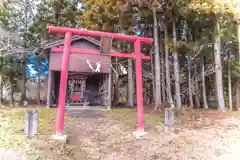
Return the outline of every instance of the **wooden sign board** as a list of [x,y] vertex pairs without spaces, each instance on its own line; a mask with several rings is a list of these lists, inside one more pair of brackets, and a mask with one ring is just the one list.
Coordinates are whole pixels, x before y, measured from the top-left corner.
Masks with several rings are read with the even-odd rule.
[[112,39],[114,38],[111,37],[103,36],[101,37],[100,48],[100,53],[106,54],[110,54],[110,52],[112,48]]

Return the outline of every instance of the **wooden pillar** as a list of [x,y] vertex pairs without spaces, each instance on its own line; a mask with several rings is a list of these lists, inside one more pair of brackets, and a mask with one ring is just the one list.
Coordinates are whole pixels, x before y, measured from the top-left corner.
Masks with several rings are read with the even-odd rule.
[[108,75],[108,86],[107,84],[108,88],[108,105],[107,105],[109,110],[110,109],[111,109],[112,95],[112,71],[110,71],[110,73]]
[[104,92],[101,97],[102,104],[105,106],[108,106],[109,105],[108,100],[109,99],[108,96],[108,74],[103,74],[103,81],[102,79],[103,83],[103,90],[102,91]]
[[[240,111],[240,83],[237,84],[236,93],[236,110],[239,111]],[[238,55],[237,53],[239,62],[240,64],[240,23],[239,21],[237,26],[238,30]]]
[[83,94],[85,86],[84,83],[84,76],[82,76],[81,79],[81,93],[80,98],[82,98],[84,94]]
[[130,107],[134,107],[134,85],[133,78],[134,80],[133,71],[133,62],[132,62],[133,60],[129,58],[128,61],[128,104]]
[[53,75],[52,76],[53,72],[54,71],[49,70],[48,77],[48,81],[47,96],[47,107],[50,107],[52,102],[52,94],[51,96],[52,90],[52,85],[53,77],[52,79]]
[[135,66],[136,74],[136,86],[137,102],[137,106],[138,124],[138,130],[136,130],[140,133],[144,133],[144,118],[143,101],[143,91],[142,74],[142,70],[141,53],[141,46],[140,41],[138,38],[134,43],[134,50],[136,57],[136,68]]
[[66,100],[67,82],[68,80],[68,67],[70,54],[71,40],[72,36],[71,32],[67,32],[65,35],[64,42],[64,50],[62,58],[62,63],[60,80],[60,84],[58,102],[57,120],[56,123],[56,134],[57,136],[61,136],[63,135],[64,121],[65,104]]
[[240,111],[240,86],[238,83],[236,91],[236,110],[239,111]]

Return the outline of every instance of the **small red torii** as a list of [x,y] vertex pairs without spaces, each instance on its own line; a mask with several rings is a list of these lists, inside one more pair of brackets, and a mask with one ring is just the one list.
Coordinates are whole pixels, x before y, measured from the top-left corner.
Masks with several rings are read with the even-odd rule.
[[58,103],[58,107],[56,127],[56,138],[61,139],[65,137],[65,135],[63,135],[64,121],[65,101],[67,85],[69,57],[71,52],[82,54],[92,54],[99,55],[100,51],[85,49],[71,48],[71,41],[72,35],[90,36],[95,37],[99,37],[103,36],[110,37],[120,40],[124,40],[134,42],[134,53],[130,54],[114,52],[110,52],[110,56],[120,57],[127,58],[136,58],[136,75],[137,101],[137,105],[138,125],[137,132],[135,132],[135,136],[140,136],[145,134],[144,129],[144,120],[143,101],[142,78],[142,67],[141,60],[150,60],[150,56],[144,56],[141,52],[141,43],[152,43],[152,38],[147,38],[136,36],[132,36],[114,33],[103,32],[97,31],[91,31],[84,29],[78,29],[61,27],[49,26],[47,31],[54,33],[65,34],[64,41],[64,47],[52,48],[52,51],[59,52],[63,52],[62,61],[60,84]]

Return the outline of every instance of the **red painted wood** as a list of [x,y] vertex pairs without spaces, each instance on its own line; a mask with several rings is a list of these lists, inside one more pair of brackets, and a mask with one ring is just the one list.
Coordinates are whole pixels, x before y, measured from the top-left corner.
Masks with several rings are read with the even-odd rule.
[[[92,73],[92,71],[88,64],[87,65],[87,60],[89,60],[94,68],[96,67],[96,62],[100,62],[101,64],[100,73],[110,73],[111,71],[111,65],[110,67],[111,62],[111,58],[110,56],[106,56],[90,54],[70,54],[70,58],[69,61],[70,61],[68,69],[69,72],[77,72]],[[62,52],[50,52],[49,61],[49,69],[52,70],[57,71],[61,71],[61,66],[62,62],[63,50],[62,51]],[[71,46],[71,48],[84,49],[88,49],[95,50],[99,51],[99,46],[98,46],[92,42],[84,39],[82,40],[72,41]],[[61,47],[63,48],[63,46],[59,46]]]
[[83,36],[98,37],[105,36],[112,37],[116,39],[123,40],[132,41],[136,41],[138,38],[140,42],[145,43],[152,43],[152,38],[141,37],[137,36],[123,35],[125,34],[112,33],[96,31],[91,31],[84,29],[79,29],[63,27],[49,26],[48,29],[49,32],[56,33],[65,34],[67,32],[72,32],[70,33]]
[[[111,65],[110,67],[111,62],[110,57],[106,56],[95,55],[89,54],[70,54],[68,71],[71,72],[87,73],[91,73],[93,72],[92,70],[87,63],[87,60],[90,60],[89,61],[93,67],[94,68],[96,68],[96,62],[101,62],[100,73],[110,73],[111,71]],[[49,65],[49,69],[55,71],[61,71],[62,58],[63,54],[62,52],[53,52],[50,54],[49,61],[50,61]]]
[[[98,55],[109,56],[109,55],[105,55],[100,53],[100,51],[96,50],[85,49],[71,48],[70,47],[70,52],[72,53],[85,54],[89,54]],[[131,58],[136,58],[136,55],[134,54],[127,53],[111,52],[111,54],[110,55],[116,57]],[[62,47],[55,47],[57,48],[52,48],[51,51],[54,52],[63,52],[64,48]],[[150,56],[145,56],[142,52],[141,57],[141,59],[146,60],[150,60]]]
[[[120,53],[114,54],[120,57],[131,58],[136,58],[136,79],[137,97],[137,101],[138,123],[138,131],[143,133],[144,129],[144,121],[143,100],[142,78],[142,66],[141,61],[142,57],[141,52],[141,42],[146,43],[152,43],[152,39],[134,36],[123,35],[115,33],[110,33],[95,31],[91,31],[80,29],[67,28],[63,27],[58,27],[50,26],[49,28],[48,26],[49,32],[62,33],[66,33],[65,35],[64,48],[63,53],[61,75],[60,86],[59,103],[58,107],[57,124],[57,134],[62,134],[63,132],[64,114],[64,106],[66,93],[68,66],[69,57],[70,53],[72,50],[70,46],[71,40],[71,33],[74,34],[85,36],[110,36],[116,39],[131,41],[134,41],[134,46],[135,52],[136,53],[127,55]],[[90,54],[92,53],[96,54],[95,52],[91,52]],[[84,54],[88,54],[90,53],[86,53]]]
[[64,120],[64,119],[65,101],[67,85],[68,73],[68,68],[70,52],[71,40],[72,35],[71,32],[67,32],[65,35],[64,44],[64,49],[63,53],[64,53],[62,57],[62,63],[60,81],[59,95],[58,102],[58,110],[57,115],[56,130],[56,134],[61,136],[63,134]]
[[135,65],[136,71],[136,82],[137,100],[137,105],[138,123],[138,131],[140,132],[144,132],[144,119],[143,102],[143,96],[142,79],[142,71],[141,54],[141,45],[139,40],[136,40],[134,44],[134,48],[136,57]]
[[79,96],[73,96],[70,98],[74,101],[80,101],[81,99],[81,97]]

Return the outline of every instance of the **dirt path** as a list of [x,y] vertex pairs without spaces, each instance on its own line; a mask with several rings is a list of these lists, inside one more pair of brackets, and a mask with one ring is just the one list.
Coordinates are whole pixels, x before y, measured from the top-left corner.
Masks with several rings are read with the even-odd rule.
[[[240,130],[239,126],[240,122],[240,118],[225,118],[215,121],[213,125],[209,125],[206,121],[210,121],[213,119],[201,120],[202,124],[201,128],[193,129],[188,126],[182,127],[178,133],[163,133],[161,129],[153,128],[149,129],[147,135],[143,138],[137,141],[132,135],[132,130],[126,129],[124,131],[125,126],[118,120],[107,117],[103,117],[94,119],[86,119],[74,122],[75,124],[68,123],[67,128],[70,139],[69,144],[75,145],[78,144],[78,149],[82,149],[80,153],[76,152],[74,159],[79,159],[79,156],[84,159],[95,160],[144,160],[148,159],[151,160],[217,160],[224,160],[229,159],[236,160],[240,159],[240,153],[238,150],[240,147]],[[161,128],[162,126],[157,127]]]
[[0,148],[0,160],[20,160],[24,159],[24,157],[23,153],[18,150],[10,149],[6,149]]

